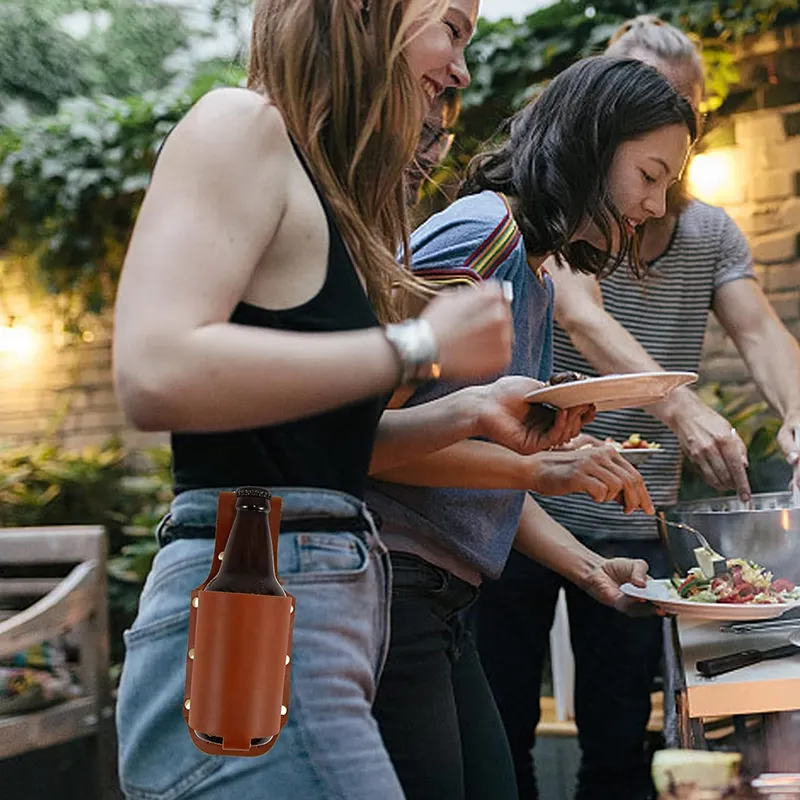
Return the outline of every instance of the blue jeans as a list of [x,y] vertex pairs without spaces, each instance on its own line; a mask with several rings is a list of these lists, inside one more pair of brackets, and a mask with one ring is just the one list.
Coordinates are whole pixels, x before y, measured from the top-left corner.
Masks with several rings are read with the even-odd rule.
[[293,645],[292,694],[288,721],[275,747],[262,757],[250,758],[205,755],[192,744],[182,714],[190,591],[205,581],[211,565],[217,492],[202,490],[179,495],[157,533],[162,546],[144,586],[135,623],[125,634],[126,651],[117,709],[121,787],[129,800],[313,800],[403,799],[403,794],[370,710],[388,647],[390,564],[366,505],[348,495],[331,491],[277,488],[284,504],[278,555],[280,577],[297,600]]
[[[575,709],[582,760],[578,776],[577,800],[646,800],[654,795],[644,748],[646,729],[651,709],[650,694],[663,654],[661,617],[632,618],[600,604],[562,577],[513,550],[499,581],[485,581],[472,616],[481,660],[504,723],[513,756],[520,800],[539,799],[531,753],[540,714],[540,686],[559,589],[565,587],[575,664]],[[586,541],[587,546],[607,557],[626,556],[647,559],[653,577],[666,577],[667,559],[658,540],[631,541]]]

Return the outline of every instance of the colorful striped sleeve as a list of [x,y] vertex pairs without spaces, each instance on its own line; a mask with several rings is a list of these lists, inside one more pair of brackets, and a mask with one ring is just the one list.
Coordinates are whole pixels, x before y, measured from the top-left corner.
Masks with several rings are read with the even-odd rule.
[[458,200],[444,211],[433,216],[414,232],[411,240],[413,269],[417,275],[443,286],[454,286],[462,284],[473,284],[497,275],[498,271],[521,244],[521,234],[505,197],[495,193],[485,192]]

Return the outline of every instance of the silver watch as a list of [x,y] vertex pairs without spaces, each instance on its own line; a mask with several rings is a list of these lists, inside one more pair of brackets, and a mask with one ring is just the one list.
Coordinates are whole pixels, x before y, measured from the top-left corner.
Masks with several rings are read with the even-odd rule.
[[417,318],[387,325],[384,329],[385,336],[396,352],[399,364],[399,384],[419,384],[440,378],[441,370],[438,346],[434,332],[427,320],[421,318]]

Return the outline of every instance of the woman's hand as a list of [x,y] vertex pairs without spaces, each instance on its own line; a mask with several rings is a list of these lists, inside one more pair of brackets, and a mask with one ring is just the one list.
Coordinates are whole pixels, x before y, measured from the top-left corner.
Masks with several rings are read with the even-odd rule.
[[605,442],[587,433],[582,432],[569,441],[562,445],[558,450],[576,450],[587,447],[600,447],[605,445]]
[[599,602],[633,616],[650,615],[655,613],[654,607],[650,604],[623,594],[620,588],[624,583],[631,583],[635,586],[642,588],[646,585],[648,568],[647,562],[641,559],[614,558],[603,560],[587,573],[580,585],[582,589]]
[[641,510],[650,515],[656,512],[641,474],[611,445],[601,444],[581,449],[560,449],[535,455],[525,460],[522,469],[528,469],[530,474],[528,484],[531,490],[546,496],[560,496],[572,493],[586,493],[597,503],[617,501],[624,506],[625,513]]
[[472,391],[478,394],[476,405],[476,435],[502,445],[518,453],[526,455],[555,447],[573,438],[584,424],[588,423],[594,416],[594,406],[581,406],[568,409],[542,413],[543,407],[526,401],[525,396],[543,386],[541,382],[522,376],[505,376],[486,386],[472,387]]
[[502,373],[510,364],[513,338],[513,325],[509,301],[504,297],[501,284],[497,281],[488,281],[478,286],[442,292],[432,299],[420,316],[429,323],[436,337],[442,371],[442,378],[463,380],[489,377]]

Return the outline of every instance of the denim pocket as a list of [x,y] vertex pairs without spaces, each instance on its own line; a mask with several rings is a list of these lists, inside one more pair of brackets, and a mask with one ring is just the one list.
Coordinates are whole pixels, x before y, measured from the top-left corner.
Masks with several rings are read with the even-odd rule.
[[174,613],[164,617],[160,617],[144,624],[134,624],[131,628],[123,632],[123,637],[127,651],[143,642],[154,641],[180,631],[188,631],[188,626],[190,611],[188,603],[185,610]]
[[332,581],[355,580],[367,571],[369,564],[369,549],[363,539],[354,533],[322,533],[311,533],[282,534],[279,539],[279,576],[286,579],[289,584]]
[[143,640],[154,639],[168,635],[182,627],[187,630],[192,591],[204,582],[208,575],[213,557],[213,543],[187,542],[180,541],[169,545],[159,552],[140,596],[138,612],[132,626],[124,635],[126,646],[134,646]]
[[131,628],[124,634],[126,649],[116,712],[119,744],[119,768],[121,785],[129,800],[179,800],[191,796],[197,786],[221,768],[225,759],[205,755],[193,745],[182,715],[191,591],[203,582],[208,573],[213,555],[213,542],[174,542],[159,552],[140,600],[139,612]]
[[447,573],[442,569],[424,561],[417,556],[400,553],[393,553],[391,561],[392,565],[392,597],[438,597],[447,591],[449,583]]

